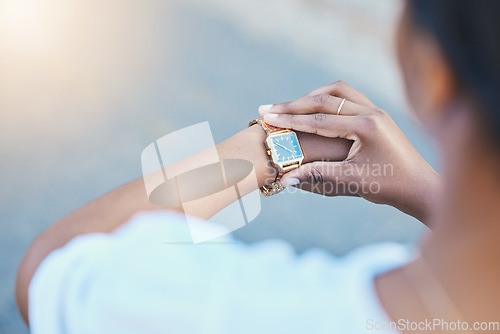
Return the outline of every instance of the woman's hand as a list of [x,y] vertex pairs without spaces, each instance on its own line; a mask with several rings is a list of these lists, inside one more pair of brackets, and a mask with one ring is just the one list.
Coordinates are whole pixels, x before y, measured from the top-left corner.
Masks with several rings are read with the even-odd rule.
[[[332,138],[342,138],[353,141],[346,160],[336,162],[326,161],[317,161],[305,164],[299,168],[288,173],[282,178],[282,185],[294,185],[300,182],[297,186],[302,189],[330,196],[344,195],[349,196],[360,196],[372,202],[391,205],[421,220],[426,220],[438,195],[440,182],[440,177],[415,149],[387,112],[376,107],[368,98],[345,83],[340,81],[315,90],[295,101],[259,107],[259,112],[268,124]],[[346,100],[338,116],[337,111],[344,97]]]

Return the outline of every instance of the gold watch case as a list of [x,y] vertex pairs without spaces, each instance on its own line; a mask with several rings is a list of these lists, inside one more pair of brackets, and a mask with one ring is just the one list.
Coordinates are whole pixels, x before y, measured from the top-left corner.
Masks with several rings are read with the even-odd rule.
[[[299,167],[302,163],[304,159],[303,149],[299,141],[295,132],[286,128],[285,130],[272,133],[267,136],[265,143],[267,153],[270,157],[273,164],[278,170],[279,174],[283,174],[291,170]],[[296,158],[292,158],[281,161],[277,152],[276,145],[276,138],[283,138],[289,136],[295,140],[299,154]]]

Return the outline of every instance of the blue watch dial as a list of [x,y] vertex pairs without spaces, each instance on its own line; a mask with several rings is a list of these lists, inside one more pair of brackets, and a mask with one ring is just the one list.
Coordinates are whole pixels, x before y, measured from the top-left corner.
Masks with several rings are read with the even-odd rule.
[[274,137],[270,137],[270,143],[272,146],[271,148],[274,154],[274,158],[275,162],[285,162],[298,159],[303,158],[303,154],[298,141],[296,134],[294,132],[290,132]]

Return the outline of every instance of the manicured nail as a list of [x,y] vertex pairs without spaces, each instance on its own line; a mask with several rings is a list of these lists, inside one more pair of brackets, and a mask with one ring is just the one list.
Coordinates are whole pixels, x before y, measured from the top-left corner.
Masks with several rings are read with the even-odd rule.
[[281,185],[284,187],[286,187],[296,185],[300,183],[300,180],[296,178],[288,178],[286,179],[281,181]]
[[266,119],[275,119],[279,116],[278,114],[274,114],[270,113],[271,114],[265,114],[264,117]]
[[262,105],[259,107],[259,111],[265,113],[269,111],[273,106],[272,104],[268,105]]

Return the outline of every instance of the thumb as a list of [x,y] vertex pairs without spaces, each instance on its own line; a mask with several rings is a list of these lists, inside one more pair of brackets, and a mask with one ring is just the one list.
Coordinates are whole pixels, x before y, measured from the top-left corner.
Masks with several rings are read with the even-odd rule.
[[287,173],[281,178],[281,184],[285,187],[306,182],[312,184],[320,184],[330,182],[334,183],[341,182],[351,182],[353,178],[352,173],[345,173],[343,172],[350,163],[344,161],[340,162],[331,162],[317,161],[315,162],[309,163],[302,165],[302,166]]

